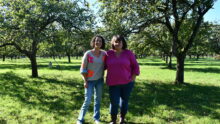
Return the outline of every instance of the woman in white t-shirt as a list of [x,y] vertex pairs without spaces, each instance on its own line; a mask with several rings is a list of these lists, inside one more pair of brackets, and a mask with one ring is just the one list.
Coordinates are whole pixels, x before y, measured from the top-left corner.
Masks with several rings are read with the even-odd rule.
[[100,123],[99,122],[100,114],[100,106],[102,94],[103,85],[104,81],[103,79],[104,73],[104,62],[106,57],[106,53],[103,49],[105,48],[105,41],[103,37],[98,35],[99,36],[94,36],[91,41],[90,44],[93,49],[87,51],[84,55],[82,59],[82,64],[80,70],[82,77],[84,81],[85,95],[85,99],[80,111],[77,121],[77,124],[82,124],[84,121],[84,117],[88,109],[94,91],[94,111],[93,118],[96,124]]

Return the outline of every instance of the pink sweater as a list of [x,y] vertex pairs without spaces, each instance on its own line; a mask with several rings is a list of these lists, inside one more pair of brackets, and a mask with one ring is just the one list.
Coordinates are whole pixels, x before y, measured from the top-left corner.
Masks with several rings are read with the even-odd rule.
[[107,73],[107,80],[106,78],[107,85],[112,86],[117,85],[126,84],[132,81],[132,76],[133,74],[138,75],[140,74],[139,67],[139,66],[133,53],[129,50],[123,50],[121,54],[117,57],[115,52],[112,50],[108,50],[110,51],[107,51],[106,63]]

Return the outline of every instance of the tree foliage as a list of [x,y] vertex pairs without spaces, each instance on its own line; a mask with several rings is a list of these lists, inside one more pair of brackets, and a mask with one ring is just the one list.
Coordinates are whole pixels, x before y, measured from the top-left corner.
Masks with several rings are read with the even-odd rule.
[[26,55],[30,59],[32,68],[32,77],[38,77],[36,57],[37,52],[39,48],[39,44],[51,38],[49,33],[52,24],[57,23],[69,31],[76,30],[80,31],[87,28],[89,23],[93,17],[90,13],[88,9],[84,4],[84,3],[77,0],[71,1],[73,0],[14,0],[0,0],[0,22],[1,20],[0,26],[1,30],[5,32],[3,40],[1,42],[1,46],[12,45],[22,53]]
[[220,54],[220,25],[214,24],[213,23],[211,30],[211,36],[209,38],[209,43],[211,50],[211,52],[214,52],[216,54]]
[[[212,7],[215,1],[216,0],[156,0],[148,1],[142,0],[138,1],[134,0],[130,1],[131,0],[107,0],[109,1],[100,0],[101,5],[102,4],[104,23],[108,29],[114,33],[118,33],[127,36],[131,33],[138,33],[149,27],[149,25],[158,23],[165,26],[172,37],[171,48],[173,54],[177,59],[177,65],[176,69],[177,69],[176,75],[175,84],[180,84],[184,83],[184,63],[186,55],[188,51],[192,46],[198,32],[203,21],[204,16]],[[185,26],[187,22],[187,27]]]

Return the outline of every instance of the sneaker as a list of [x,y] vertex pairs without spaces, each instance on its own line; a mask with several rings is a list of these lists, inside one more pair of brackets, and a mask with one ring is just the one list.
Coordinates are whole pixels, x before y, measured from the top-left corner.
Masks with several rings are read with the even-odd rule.
[[108,124],[116,124],[116,122],[111,122]]
[[100,124],[100,121],[99,120],[95,120],[95,124]]
[[78,122],[75,124],[84,124],[80,121],[76,121]]

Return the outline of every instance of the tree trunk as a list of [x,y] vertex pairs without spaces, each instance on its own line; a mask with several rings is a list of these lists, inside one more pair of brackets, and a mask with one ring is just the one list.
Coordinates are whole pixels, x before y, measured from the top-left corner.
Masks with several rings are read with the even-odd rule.
[[37,66],[36,55],[31,55],[29,59],[30,59],[31,63],[32,71],[32,77],[38,77],[38,70]]
[[179,55],[175,58],[177,58],[177,62],[176,69],[177,69],[176,74],[175,84],[180,85],[184,83],[184,65],[185,55]]
[[172,69],[172,54],[170,54],[169,57],[169,61],[168,68]]
[[167,65],[168,62],[168,55],[166,55],[166,56],[165,60]]
[[3,57],[3,63],[5,60],[6,56],[4,54]]
[[200,56],[199,53],[198,55],[197,53],[196,60],[198,60]]
[[67,53],[68,61],[68,63],[71,63],[71,57],[69,53]]

